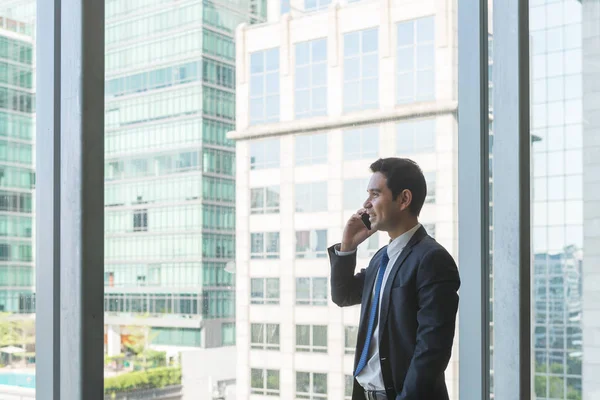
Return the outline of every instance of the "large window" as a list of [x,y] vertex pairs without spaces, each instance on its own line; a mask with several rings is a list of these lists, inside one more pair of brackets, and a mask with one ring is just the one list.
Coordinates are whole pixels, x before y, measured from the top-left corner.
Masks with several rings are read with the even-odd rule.
[[[600,143],[600,132],[597,118],[600,105],[599,88],[600,67],[597,61],[599,52],[598,3],[540,0],[530,3],[531,117],[531,156],[532,222],[531,291],[532,313],[531,317],[533,388],[537,399],[579,399],[594,398],[600,389],[600,377],[594,369],[600,359],[594,341],[600,334],[596,312],[599,308],[598,286],[589,282],[597,276],[600,230],[598,222],[598,166]],[[502,172],[501,167],[495,167],[495,177]],[[495,59],[494,65],[499,65],[501,60]]]
[[424,175],[426,180],[427,188],[427,193],[425,201],[427,203],[435,203],[436,199],[436,172],[432,171],[426,171],[428,172],[424,172]]
[[236,334],[235,323],[223,323],[221,326],[222,338],[221,342],[223,346],[232,346],[236,344]]
[[345,354],[354,354],[356,350],[358,330],[358,326],[344,326],[345,338]]
[[250,296],[251,300],[251,304],[272,305],[279,304],[280,298],[280,284],[279,278],[252,278],[250,287],[251,291]]
[[308,231],[296,231],[296,258],[304,258],[309,259],[326,257],[327,247],[327,230],[312,230]]
[[344,159],[347,160],[370,159],[375,159],[379,153],[379,130],[377,126],[371,126],[369,127],[361,128],[344,131]]
[[331,0],[304,0],[304,7],[306,11],[314,11],[323,9],[327,7],[331,2]]
[[270,396],[279,396],[280,392],[280,377],[279,370],[259,369],[252,368],[250,372],[251,381],[250,384],[252,394],[256,394]]
[[272,350],[276,351],[280,351],[280,328],[279,324],[252,323],[250,327],[250,345],[252,349]]
[[327,39],[318,39],[313,41],[297,43],[295,46],[295,110],[296,118],[327,115]]
[[296,399],[327,399],[327,373],[297,372],[296,372]]
[[327,136],[326,132],[321,134],[305,135],[299,135],[295,137],[295,158],[297,166],[317,164],[323,164],[327,162],[327,157],[328,147]]
[[359,178],[355,179],[348,179],[344,181],[343,188],[343,204],[344,210],[350,210],[355,211],[362,207],[362,203],[363,204],[367,197],[367,189],[369,178]]
[[266,232],[262,233],[251,233],[251,259],[259,259],[266,258],[270,259],[275,258],[279,258],[279,232]]
[[344,378],[344,400],[351,400],[354,382],[354,377],[351,375],[345,375]]
[[279,121],[280,113],[279,62],[279,48],[256,52],[250,55],[250,124],[269,123]]
[[296,325],[296,352],[306,352],[327,353],[327,325]]
[[268,186],[270,187],[251,188],[251,203],[250,210],[251,214],[262,214],[279,213],[280,201],[279,194],[280,190],[279,186]]
[[296,212],[300,213],[307,212],[318,212],[327,211],[328,207],[328,203],[327,182],[314,182],[310,183],[295,184]]
[[344,54],[343,76],[344,88],[343,101],[344,103],[343,108],[345,112],[350,112],[365,109],[379,108],[379,64],[378,41],[378,30],[375,28],[362,31],[353,32],[344,34],[343,38]]
[[250,147],[250,169],[254,170],[256,169],[277,168],[280,164],[280,144],[279,139],[266,139],[268,140],[254,141]]
[[397,153],[400,155],[429,152],[434,152],[436,148],[435,119],[428,119],[426,120],[409,121],[398,123],[396,127],[397,131],[396,141]]
[[296,278],[296,305],[314,305],[323,306],[327,305],[328,297],[328,293],[327,278],[309,277],[304,278]]
[[397,100],[398,104],[420,101],[434,100],[435,96],[435,44],[434,17],[428,17],[410,21],[398,23],[397,28]]

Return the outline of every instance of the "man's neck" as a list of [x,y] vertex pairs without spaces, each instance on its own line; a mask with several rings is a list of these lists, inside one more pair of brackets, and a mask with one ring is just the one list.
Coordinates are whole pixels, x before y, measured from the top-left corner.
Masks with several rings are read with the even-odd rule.
[[401,236],[403,234],[409,231],[419,224],[418,218],[416,217],[403,222],[399,224],[397,228],[392,231],[391,230],[387,233],[389,233],[390,241],[392,241],[397,238]]

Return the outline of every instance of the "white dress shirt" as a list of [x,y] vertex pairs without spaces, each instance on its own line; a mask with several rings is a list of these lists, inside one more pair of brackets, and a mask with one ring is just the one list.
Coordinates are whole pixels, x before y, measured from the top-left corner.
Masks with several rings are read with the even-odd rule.
[[[420,224],[417,225],[395,239],[388,245],[387,250],[389,261],[384,274],[383,279],[378,306],[378,313],[377,323],[374,328],[369,350],[368,362],[356,379],[361,386],[366,390],[385,390],[381,368],[379,353],[379,323],[382,299],[385,287],[390,273],[394,264],[398,259],[402,251],[408,243],[416,231],[420,228]],[[341,256],[353,254],[356,250],[347,252],[341,252],[336,249],[336,255]],[[371,301],[375,293],[375,283],[371,295]],[[367,309],[362,312],[370,312]],[[363,349],[357,349],[359,353]]]

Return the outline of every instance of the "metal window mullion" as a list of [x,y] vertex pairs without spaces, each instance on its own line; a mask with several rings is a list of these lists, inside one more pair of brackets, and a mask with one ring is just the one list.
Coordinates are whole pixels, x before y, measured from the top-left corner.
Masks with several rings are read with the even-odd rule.
[[504,0],[495,3],[493,52],[495,58],[493,74],[494,90],[494,164],[502,167],[494,170],[494,198],[501,199],[494,206],[494,297],[496,306],[494,310],[494,355],[495,393],[497,399],[516,398],[526,400],[532,397],[530,294],[531,281],[530,208],[530,143],[529,118],[530,112],[529,79],[529,5],[527,0]]
[[488,326],[489,321],[489,163],[488,134],[489,136],[487,48],[488,22],[487,0],[461,0],[458,4],[458,76],[459,121],[458,130],[458,154],[459,265],[462,283],[460,293],[461,297],[459,313],[459,391],[461,400],[479,400],[489,398],[490,387],[489,346]]

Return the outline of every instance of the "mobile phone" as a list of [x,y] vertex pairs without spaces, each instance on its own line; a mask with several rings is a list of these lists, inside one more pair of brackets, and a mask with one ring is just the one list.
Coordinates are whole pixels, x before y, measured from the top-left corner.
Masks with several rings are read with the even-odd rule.
[[369,230],[371,230],[371,225],[370,221],[369,217],[370,218],[368,213],[365,213],[361,215],[361,219],[364,224],[367,228]]

